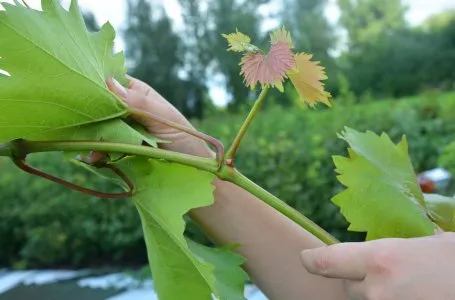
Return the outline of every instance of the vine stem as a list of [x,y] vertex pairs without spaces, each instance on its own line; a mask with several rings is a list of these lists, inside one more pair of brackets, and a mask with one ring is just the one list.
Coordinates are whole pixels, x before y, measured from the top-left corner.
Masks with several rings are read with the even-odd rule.
[[230,169],[221,173],[220,177],[225,178],[225,180],[229,181],[246,190],[260,199],[293,221],[328,245],[339,243],[339,241],[329,233],[308,218],[272,194],[255,183],[235,169],[231,168]]
[[218,163],[213,159],[205,158],[163,150],[146,146],[132,145],[128,144],[107,142],[95,141],[36,141],[17,140],[0,145],[0,156],[19,157],[32,153],[66,151],[92,151],[114,153],[120,153],[130,155],[142,156],[157,159],[161,159],[189,166],[215,174],[219,169]]
[[269,89],[266,85],[262,90],[255,103],[244,122],[233,142],[226,155],[225,161],[233,167],[233,161],[240,144],[244,137],[249,127],[254,119],[258,113],[265,99]]
[[219,167],[221,168],[223,162],[224,156],[224,147],[222,143],[218,140],[213,137],[206,134],[193,129],[171,121],[152,113],[138,109],[132,108],[128,108],[128,112],[134,116],[141,117],[152,120],[159,123],[163,124],[198,138],[206,142],[214,147],[216,151],[216,155]]
[[220,170],[217,160],[189,155],[143,146],[115,143],[95,141],[51,141],[41,142],[21,140],[16,140],[5,144],[0,144],[0,156],[17,157],[22,157],[32,153],[63,151],[91,151],[123,153],[129,155],[134,155],[164,160],[189,166],[205,171],[209,172],[217,176],[222,180],[229,181],[244,189],[257,197],[293,221],[328,245],[338,243],[337,239],[306,217],[269,192],[250,180],[234,168],[224,164]]

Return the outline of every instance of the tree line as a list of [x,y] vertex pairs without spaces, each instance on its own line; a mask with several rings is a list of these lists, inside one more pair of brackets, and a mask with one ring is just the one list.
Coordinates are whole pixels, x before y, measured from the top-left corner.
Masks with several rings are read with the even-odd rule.
[[[328,0],[283,0],[279,6],[272,0],[178,0],[181,8],[183,26],[177,26],[167,14],[161,2],[150,0],[127,0],[126,22],[121,31],[126,46],[125,50],[131,75],[139,78],[150,84],[188,117],[203,118],[205,113],[213,108],[213,100],[209,96],[209,84],[215,75],[221,74],[229,97],[228,110],[235,111],[251,102],[255,93],[246,88],[239,74],[239,56],[226,51],[226,43],[220,34],[233,32],[237,29],[247,34],[258,44],[267,47],[267,31],[261,30],[265,17],[260,8],[273,2],[277,8],[266,17],[280,25],[284,25],[291,31],[296,49],[314,54],[315,59],[322,62],[328,74],[327,88],[336,97],[356,102],[372,98],[399,97],[415,94],[425,89],[453,89],[455,82],[455,11],[449,11],[433,16],[418,26],[413,26],[406,21],[406,7],[402,0],[337,0],[341,15],[337,23],[329,21],[324,13]],[[286,94],[277,96],[281,105],[292,105],[292,97]],[[86,19],[88,26],[94,29],[98,26],[92,15],[86,13]]]

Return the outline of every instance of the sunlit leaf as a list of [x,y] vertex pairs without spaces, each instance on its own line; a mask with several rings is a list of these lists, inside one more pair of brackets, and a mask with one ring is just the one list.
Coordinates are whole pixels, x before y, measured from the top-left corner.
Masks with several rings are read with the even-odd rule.
[[312,55],[303,53],[295,54],[296,69],[289,71],[288,76],[299,93],[301,101],[308,104],[310,107],[314,107],[319,102],[326,104],[327,106],[331,106],[329,93],[325,91],[324,84],[320,81],[327,79],[324,69],[318,62],[311,61]]
[[30,9],[16,2],[17,6],[2,3],[6,11],[0,11],[0,66],[12,76],[0,75],[0,142],[52,130],[87,124],[120,117],[126,114],[126,106],[114,95],[109,91],[105,83],[106,78],[113,76],[125,84],[124,56],[120,53],[113,56],[113,42],[115,33],[111,25],[105,24],[99,33],[88,33],[76,1],[72,1],[69,12],[62,8],[57,0],[42,0],[42,11]]
[[228,34],[222,34],[223,37],[227,39],[229,46],[228,51],[240,52],[244,52],[249,50],[251,46],[250,44],[251,40],[250,37],[236,30],[236,31],[237,32],[226,35]]
[[333,198],[333,202],[341,208],[341,212],[351,224],[348,230],[363,232],[367,232],[367,240],[389,237],[413,237],[424,236],[433,234],[435,227],[426,215],[425,202],[421,191],[408,154],[408,146],[405,138],[396,146],[386,134],[379,136],[371,132],[361,133],[348,128],[340,135],[349,145],[349,157],[334,157],[334,161],[339,174],[338,179],[347,188]]

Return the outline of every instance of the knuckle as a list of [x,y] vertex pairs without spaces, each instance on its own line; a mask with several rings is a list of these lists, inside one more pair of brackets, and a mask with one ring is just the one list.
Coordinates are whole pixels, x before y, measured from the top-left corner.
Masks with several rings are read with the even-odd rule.
[[315,266],[319,273],[323,274],[327,274],[329,272],[330,264],[330,257],[328,249],[325,251],[321,251],[315,260]]
[[396,258],[396,254],[394,250],[390,248],[384,248],[376,252],[373,256],[370,263],[370,269],[369,271],[376,275],[381,274],[388,273],[392,272],[394,267],[397,263]]

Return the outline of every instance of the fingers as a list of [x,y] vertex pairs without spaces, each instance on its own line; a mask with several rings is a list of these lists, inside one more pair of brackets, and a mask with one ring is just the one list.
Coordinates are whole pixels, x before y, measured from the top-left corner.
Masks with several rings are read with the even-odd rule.
[[[124,87],[113,78],[106,79],[106,84],[110,90],[121,98],[129,107],[141,110],[161,117],[172,122],[180,124],[187,127],[191,127],[191,125],[181,113],[150,86],[143,82],[127,75],[129,82],[128,88]],[[179,131],[149,117],[135,117],[136,120],[144,125],[149,131],[160,134],[161,133],[165,134],[179,132]]]
[[150,87],[144,83],[137,80],[133,78],[128,76],[129,81],[129,88],[123,87],[118,81],[113,78],[109,78],[106,82],[107,86],[111,91],[119,96],[128,106],[148,111],[152,109],[151,105],[149,105],[152,99],[151,91],[151,87]]
[[123,99],[126,100],[126,99],[128,95],[128,90],[124,87],[116,80],[114,78],[110,78],[106,80],[106,83],[109,89]]
[[303,264],[307,271],[313,274],[323,276],[329,278],[337,278],[353,280],[362,280],[365,278],[367,271],[367,267],[370,256],[371,248],[371,244],[367,243],[346,243],[314,249],[306,250],[301,253],[301,259]]
[[128,79],[129,83],[128,88],[134,90],[136,90],[145,94],[149,94],[151,89],[152,89],[148,84],[127,74],[124,76]]

